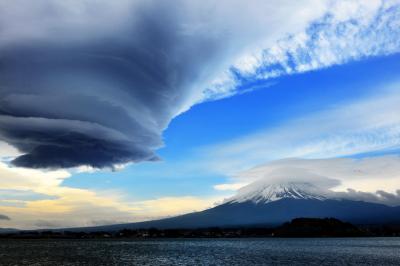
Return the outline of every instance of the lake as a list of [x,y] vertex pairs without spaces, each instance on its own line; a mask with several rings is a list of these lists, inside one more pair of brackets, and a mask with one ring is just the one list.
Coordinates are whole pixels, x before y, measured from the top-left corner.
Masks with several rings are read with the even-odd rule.
[[259,265],[394,265],[400,265],[400,238],[318,238],[312,239],[245,238],[241,239],[197,239],[121,240],[0,240],[0,265],[117,265]]

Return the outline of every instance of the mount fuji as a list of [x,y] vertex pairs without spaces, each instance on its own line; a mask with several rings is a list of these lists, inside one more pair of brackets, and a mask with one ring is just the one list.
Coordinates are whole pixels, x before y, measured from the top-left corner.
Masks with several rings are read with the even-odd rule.
[[292,181],[277,183],[271,183],[273,184],[266,183],[262,180],[253,183],[242,188],[238,192],[235,196],[225,201],[225,203],[241,203],[250,201],[257,204],[262,203],[266,204],[271,202],[289,198],[292,199],[304,199],[324,200],[328,199],[330,194],[329,190],[323,189],[308,182],[296,182]]
[[239,226],[275,226],[299,217],[318,218],[331,217],[357,224],[377,224],[400,223],[400,208],[377,203],[339,198],[337,193],[330,190],[321,188],[308,182],[291,181],[271,184],[261,181],[257,181],[240,189],[236,195],[226,200],[222,204],[206,210],[164,219],[136,223],[94,227],[93,230],[111,230],[148,228],[153,227],[162,229],[175,228],[228,227]]

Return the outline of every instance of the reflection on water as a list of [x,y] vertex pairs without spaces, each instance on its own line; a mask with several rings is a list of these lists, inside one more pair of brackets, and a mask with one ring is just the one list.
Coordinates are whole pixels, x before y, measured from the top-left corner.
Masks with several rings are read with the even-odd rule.
[[396,265],[400,265],[400,238],[371,238],[337,239],[286,239],[269,238],[265,239],[193,239],[131,240],[124,241],[118,240],[0,240],[0,265],[117,265],[257,265]]

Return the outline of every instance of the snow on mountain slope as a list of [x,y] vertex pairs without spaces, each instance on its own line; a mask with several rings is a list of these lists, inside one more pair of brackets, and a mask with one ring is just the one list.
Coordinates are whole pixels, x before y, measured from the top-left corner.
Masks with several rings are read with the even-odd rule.
[[294,181],[290,181],[278,183],[273,183],[271,184],[267,183],[263,180],[261,180],[250,184],[240,189],[236,195],[226,200],[226,203],[239,203],[243,202],[250,201],[257,203],[266,203],[279,200],[284,198],[303,199],[309,199],[324,200],[333,197],[333,193],[330,190],[319,187],[309,182]]

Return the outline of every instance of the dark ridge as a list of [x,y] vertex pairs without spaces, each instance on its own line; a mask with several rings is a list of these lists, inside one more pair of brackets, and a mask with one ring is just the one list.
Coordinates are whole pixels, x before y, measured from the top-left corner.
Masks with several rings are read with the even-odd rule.
[[343,222],[337,219],[333,218],[326,218],[322,219],[312,218],[296,218],[290,222],[286,223],[274,230],[274,235],[280,237],[347,237],[351,236],[356,237],[365,235],[362,231],[351,223]]

